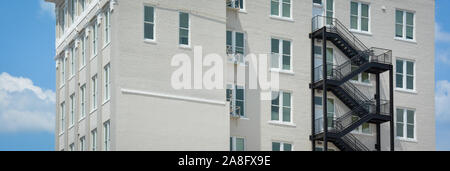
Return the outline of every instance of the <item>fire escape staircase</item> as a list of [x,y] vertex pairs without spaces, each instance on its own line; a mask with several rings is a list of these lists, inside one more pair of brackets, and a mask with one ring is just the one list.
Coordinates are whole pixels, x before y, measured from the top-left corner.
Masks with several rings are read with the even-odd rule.
[[[328,122],[329,131],[327,135],[328,140],[343,151],[370,151],[368,147],[354,136],[350,133],[364,123],[382,123],[389,122],[391,118],[390,113],[389,101],[374,98],[370,98],[360,91],[350,80],[359,74],[365,72],[373,74],[379,74],[387,71],[392,68],[392,51],[379,48],[368,48],[337,19],[321,16],[317,16],[312,19],[312,32],[309,38],[319,39],[323,39],[323,35],[339,49],[348,57],[348,60],[337,66],[328,65],[326,82],[327,86],[327,91],[331,92],[345,104],[351,111]],[[323,66],[314,67],[314,82],[310,84],[310,88],[322,90],[324,81],[323,74]],[[324,133],[318,130],[313,137],[317,140],[323,139]],[[322,122],[321,120],[315,120],[316,124]],[[377,111],[377,100],[379,109]]]

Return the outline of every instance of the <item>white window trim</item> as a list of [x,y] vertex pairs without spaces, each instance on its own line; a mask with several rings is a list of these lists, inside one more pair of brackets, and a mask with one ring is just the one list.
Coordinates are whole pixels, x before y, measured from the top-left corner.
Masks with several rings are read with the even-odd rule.
[[97,135],[98,135],[97,129],[96,128],[92,130],[91,133],[91,151],[97,151],[98,149]]
[[[236,34],[239,33],[243,34],[244,38],[242,39],[244,39],[243,46],[244,54],[242,54],[243,59],[242,61],[238,61],[238,62],[241,66],[245,66],[246,64],[245,58],[246,54],[246,39],[247,41],[246,34],[242,31],[243,32],[239,31],[227,30],[227,32],[231,32],[232,36],[232,46],[231,44],[232,50],[232,54],[228,54],[231,55],[233,55],[233,58],[235,54],[236,56]],[[233,63],[233,61],[229,60],[228,61],[229,63]]]
[[236,96],[237,89],[235,88],[242,88],[244,92],[243,99],[244,99],[243,101],[244,105],[244,109],[243,114],[245,115],[236,115],[234,112],[231,116],[240,117],[240,119],[248,119],[245,111],[246,107],[246,93],[245,86],[237,84],[232,83],[228,83],[227,85],[227,89],[230,87],[228,86],[232,86],[232,98],[229,100],[231,100],[233,105],[232,107],[235,112],[237,106],[236,104],[236,100],[237,94]]
[[[246,0],[240,0],[243,1],[243,7],[239,7],[239,12],[247,13],[245,12],[247,12],[246,9],[247,4],[246,6]],[[228,7],[227,5],[227,8],[234,8],[232,9],[237,8],[235,6],[235,1],[237,0],[231,0],[232,2],[232,7]]]
[[289,21],[293,21],[293,0],[290,0],[290,17],[284,17],[283,14],[283,2],[282,0],[278,0],[278,6],[279,14],[277,15],[273,15],[269,10],[270,16],[271,18],[285,20]]
[[[414,11],[397,8],[395,10],[395,14],[397,10],[398,11],[401,11],[403,14],[403,23],[402,27],[403,33],[402,37],[397,37],[396,34],[395,30],[394,32],[394,39],[397,40],[401,40],[411,42],[416,42],[416,12]],[[413,15],[413,24],[414,22],[413,29],[413,39],[407,39],[406,36],[406,22],[407,24],[406,17],[407,19],[406,13],[412,13]],[[395,28],[397,23],[396,20],[397,19],[394,19],[395,25],[394,29]]]
[[79,151],[86,151],[86,140],[85,136],[82,136],[79,141],[80,141]]
[[[397,72],[395,72],[395,89],[396,91],[413,93],[417,93],[416,82],[416,74],[417,76],[416,69],[416,61],[414,60],[401,58],[397,58],[395,62],[396,62],[397,65],[397,60],[401,60],[403,64],[403,70],[402,77],[403,79],[402,88],[398,88],[397,85],[396,80],[397,82],[396,76],[397,78]],[[413,89],[407,89],[407,68],[407,62],[412,62],[413,64],[414,69],[413,72],[414,72],[413,79]],[[396,67],[395,69],[398,67],[396,66],[394,67]]]
[[93,22],[91,27],[92,32],[91,41],[91,59],[95,58],[98,54],[98,27],[97,22],[95,19],[94,22]]
[[86,42],[88,39],[87,40],[87,35],[84,33],[83,33],[80,39],[80,44],[81,44],[79,48],[80,50],[80,55],[81,57],[79,70],[81,71],[86,65]]
[[272,141],[272,145],[271,143],[272,147],[273,150],[273,143],[279,143],[280,145],[280,150],[278,151],[284,151],[284,145],[286,144],[290,144],[291,146],[291,151],[294,151],[294,147],[293,143],[281,141]]
[[91,109],[92,111],[91,113],[97,109],[98,107],[98,76],[97,74],[95,75],[91,78],[91,91],[92,105]]
[[232,140],[232,146],[231,144],[232,148],[231,151],[236,151],[236,139],[242,139],[244,140],[244,144],[243,151],[246,151],[246,145],[247,141],[245,137],[235,136],[231,136]]
[[104,86],[104,100],[103,104],[109,101],[111,97],[111,78],[110,80],[111,76],[110,77],[111,73],[111,67],[109,63],[106,66],[105,64],[104,71],[104,82],[103,80]]
[[[294,108],[293,103],[294,100],[293,93],[292,91],[280,90],[278,92],[279,100],[278,104],[279,110],[278,115],[279,113],[279,120],[272,120],[271,115],[270,115],[269,119],[269,123],[281,125],[294,126],[295,126],[294,122],[292,121],[294,120],[293,115]],[[284,106],[283,97],[283,93],[289,93],[291,97],[290,116],[290,121],[288,122],[283,121],[283,110]],[[272,102],[270,102],[270,106],[272,107]],[[270,93],[273,94],[274,90]]]
[[79,121],[83,120],[86,116],[86,105],[87,107],[86,102],[87,102],[86,99],[86,84],[82,84],[84,85],[80,86],[80,119]]
[[111,149],[111,133],[110,135],[111,125],[109,120],[103,123],[104,132],[103,130],[104,133],[103,144],[103,150],[106,151],[110,151]]
[[[144,22],[143,27],[142,25],[144,32],[143,30],[144,36],[143,34],[144,40],[144,42],[155,43],[156,43],[156,21],[157,17],[156,12],[156,8],[153,6],[149,4],[144,4],[143,14],[143,18],[142,21]],[[151,39],[145,38],[145,24],[153,24],[153,39]],[[145,21],[145,9],[146,7],[150,7],[153,8],[153,22],[149,22]]]
[[[271,37],[270,41],[270,45],[273,38],[279,41],[279,45],[278,60],[278,67],[276,68],[272,68],[272,66],[270,63],[270,69],[272,72],[276,72],[283,73],[292,74],[294,73],[293,66],[293,41],[290,39],[285,39],[277,37]],[[283,69],[283,53],[284,55],[283,46],[283,41],[289,41],[290,43],[290,70],[287,70]],[[270,49],[271,54],[272,56],[272,46]],[[271,55],[270,58],[272,57]],[[270,60],[271,62],[271,59]]]
[[[397,130],[395,129],[395,136],[397,140],[399,140],[411,142],[417,142],[417,122],[416,117],[417,119],[417,114],[416,109],[404,107],[399,107],[395,108],[395,119],[394,124],[395,122],[395,127],[397,126],[397,109],[402,109],[403,111],[403,137],[401,137],[397,136]],[[414,138],[407,138],[407,110],[414,111]]]
[[60,135],[64,134],[65,130],[66,130],[65,127],[65,123],[66,119],[65,112],[66,108],[65,110],[65,101],[63,101],[60,105],[60,119],[59,117],[60,122],[59,127],[60,125]]
[[[334,110],[332,111],[334,111],[333,115],[333,119],[336,119],[337,118],[336,109],[337,104],[336,103],[337,101],[335,97],[333,97],[327,96],[327,100],[332,100],[333,102],[333,106]],[[321,98],[322,105],[316,105],[315,103],[315,107],[317,106],[321,106],[322,110],[322,111],[324,110],[323,105],[323,96],[321,95],[316,95],[315,98]],[[323,119],[323,112],[318,116]],[[333,127],[330,127],[328,124],[328,129],[333,129]],[[328,114],[328,109],[327,112]],[[323,129],[325,128],[320,128]],[[322,131],[324,130],[319,130]],[[316,109],[315,111],[317,111]],[[316,119],[315,117],[314,119]]]
[[72,128],[75,124],[76,117],[75,116],[75,111],[76,105],[75,101],[76,101],[75,93],[74,92],[71,96],[70,94],[70,112],[69,110],[70,114],[70,123],[69,128]]
[[[180,48],[185,48],[190,49],[191,47],[191,38],[192,40],[191,33],[191,14],[188,12],[183,11],[179,11],[178,22],[179,26],[178,27],[179,30],[177,31],[179,32],[178,39],[179,42],[178,43]],[[188,43],[187,45],[183,44],[181,44],[180,39],[181,41],[180,32],[181,29],[188,30]],[[188,14],[188,28],[184,28],[180,26],[180,19],[181,19],[180,15],[182,13]]]
[[[371,4],[368,2],[355,1],[351,1],[350,4],[353,2],[358,4],[358,13],[357,17],[358,17],[357,29],[353,29],[350,27],[349,26],[350,30],[351,31],[353,32],[365,34],[372,35],[371,28]],[[368,5],[368,31],[364,31],[361,29],[362,25],[362,4]],[[350,13],[350,19],[351,17],[351,11]],[[350,8],[351,10],[351,7]]]
[[110,44],[111,40],[111,22],[110,17],[111,19],[111,14],[110,9],[108,4],[107,6],[109,7],[105,9],[103,13],[104,19],[105,17],[104,27],[103,32],[104,30],[104,44],[103,48],[104,48]]

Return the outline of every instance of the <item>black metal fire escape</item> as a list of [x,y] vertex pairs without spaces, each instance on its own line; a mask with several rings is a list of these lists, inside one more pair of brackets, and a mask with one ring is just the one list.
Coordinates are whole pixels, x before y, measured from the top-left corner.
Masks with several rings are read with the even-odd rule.
[[[394,151],[393,104],[393,81],[392,50],[377,48],[368,48],[337,19],[321,16],[317,16],[312,19],[312,31],[310,35],[312,49],[311,60],[311,82],[310,86],[312,94],[311,98],[312,102],[312,134],[310,138],[312,142],[312,149],[315,151],[316,141],[323,141],[324,151],[328,151],[328,142],[331,142],[342,151],[368,151],[372,149],[381,150],[381,124],[390,122],[390,149]],[[359,88],[353,84],[350,80],[364,72],[376,75],[376,92],[373,98],[361,92]],[[350,133],[364,123],[376,124],[376,142],[375,147],[368,147],[356,137]],[[351,111],[337,118],[330,118],[327,115],[327,92],[331,92],[349,108]],[[348,59],[340,65],[331,65],[326,62],[326,51],[328,42],[333,43]],[[380,73],[389,72],[389,99],[381,99],[380,90]],[[322,101],[323,115],[322,119],[316,120],[315,103],[315,96],[316,90],[322,90]],[[322,40],[322,65],[317,66],[315,62],[315,46],[316,40]],[[322,125],[320,130],[318,125]]]

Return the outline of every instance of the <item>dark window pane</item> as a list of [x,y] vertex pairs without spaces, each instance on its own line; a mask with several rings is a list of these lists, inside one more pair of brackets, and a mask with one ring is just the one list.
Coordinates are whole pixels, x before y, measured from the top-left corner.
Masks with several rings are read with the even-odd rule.
[[189,14],[185,13],[180,13],[180,27],[184,28],[188,28],[189,26]]
[[146,6],[144,12],[145,10],[145,21],[148,22],[154,22],[154,9],[155,8],[151,7]]
[[272,151],[280,151],[280,143],[274,142],[272,142]]
[[277,39],[272,39],[271,41],[271,45],[272,53],[279,53],[279,45],[280,47],[279,40]]
[[154,39],[154,25],[152,24],[145,23],[144,26],[144,38],[147,39]]

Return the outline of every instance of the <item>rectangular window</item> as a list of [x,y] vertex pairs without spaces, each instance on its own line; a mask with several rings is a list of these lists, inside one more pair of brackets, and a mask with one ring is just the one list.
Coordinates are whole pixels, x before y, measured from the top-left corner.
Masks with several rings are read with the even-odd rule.
[[111,144],[110,135],[110,121],[108,121],[103,124],[104,126],[104,151],[110,151],[110,142]]
[[65,130],[65,102],[62,102],[60,106],[60,133],[63,133]]
[[85,5],[86,0],[79,0],[80,5],[79,14],[80,16],[81,14],[82,13],[83,13],[85,9],[86,3]]
[[232,31],[227,31],[226,34],[227,37],[226,42],[227,54],[232,55],[234,55],[234,57],[231,62],[238,62],[242,64],[245,62],[243,57],[245,54],[245,40],[244,33]]
[[244,138],[234,137],[230,137],[230,145],[231,151],[245,151],[245,140]]
[[73,143],[69,145],[69,151],[75,151],[75,144]]
[[97,129],[95,129],[91,131],[91,150],[93,151],[97,151]]
[[396,112],[396,136],[400,138],[409,139],[415,140],[415,112],[414,110],[399,108],[397,108]]
[[287,71],[291,71],[292,70],[291,63],[291,41],[272,38],[271,41],[271,54],[272,52],[271,59],[271,68],[274,69],[278,69]]
[[71,23],[74,23],[75,11],[75,5],[76,7],[75,2],[75,0],[70,0],[70,11]]
[[227,7],[232,8],[245,9],[244,6],[244,0],[228,0],[227,3]]
[[144,39],[154,40],[155,26],[154,17],[155,13],[154,11],[154,7],[146,6],[144,8],[145,17],[144,15]]
[[280,142],[272,142],[272,151],[292,151],[292,144]]
[[86,140],[84,136],[80,138],[80,142],[79,151],[85,151],[86,147],[85,148],[86,144],[85,142]]
[[65,73],[66,58],[64,56],[60,58],[60,77],[61,85],[62,87],[65,83],[65,78],[66,80]]
[[396,10],[395,21],[396,19],[395,33],[395,37],[401,38],[409,40],[414,40],[414,19],[415,15],[414,13],[400,10]]
[[[366,72],[362,72],[364,73],[359,74],[352,78],[352,81],[366,84],[370,84],[370,74]],[[352,64],[351,69],[353,71],[358,69],[358,66],[353,66]]]
[[327,16],[326,24],[329,25],[334,24],[332,23],[334,16],[334,0],[327,0],[326,3],[326,18]]
[[[365,123],[363,124],[355,129],[355,130],[351,132],[355,133],[367,134],[371,135],[372,133],[372,129],[370,124],[369,123]],[[352,116],[352,121],[355,122],[360,119],[360,118],[356,116]]]
[[[316,96],[314,101],[315,107],[315,122],[316,126],[315,131],[316,133],[320,132],[324,130],[323,117],[323,98],[321,97]],[[327,101],[327,118],[328,124],[327,122],[328,128],[329,129],[335,128],[334,127],[336,113],[335,115],[335,103],[334,99],[328,98]]]
[[75,75],[75,60],[76,56],[75,49],[73,46],[70,50],[70,57],[71,63],[70,68],[71,66],[70,71],[70,75],[71,77]]
[[86,64],[86,41],[87,37],[84,34],[80,37],[82,37],[81,40],[81,49],[80,47],[81,54],[80,69],[84,67]]
[[291,0],[271,0],[271,15],[274,16],[286,18],[291,18]]
[[240,86],[229,84],[227,86],[227,100],[228,102],[229,100],[231,109],[230,114],[236,116],[245,117],[245,88],[242,86]]
[[415,62],[411,61],[403,60],[398,59],[397,61],[396,59],[396,88],[406,90],[414,91],[415,89]]
[[75,108],[75,94],[72,94],[70,97],[70,104],[71,102],[70,107],[70,126],[73,126],[75,123],[75,110],[74,112]]
[[81,119],[85,117],[86,113],[86,86],[85,84],[80,87],[80,117]]
[[190,22],[189,15],[188,13],[180,12],[179,15],[179,43],[180,45],[184,45],[188,46],[189,44],[189,28]]
[[106,46],[110,41],[110,10],[111,9],[107,8],[104,13],[105,20],[104,31],[104,40]]
[[105,93],[104,100],[106,101],[110,99],[110,64],[107,64],[104,68],[104,95]]
[[94,21],[92,27],[93,32],[92,39],[92,56],[93,54],[92,58],[93,57],[97,55],[98,41],[98,27],[97,22]]
[[359,31],[368,32],[369,32],[369,19],[370,14],[369,9],[369,5],[364,3],[358,2],[351,2],[351,10],[350,8],[351,14],[351,20],[350,18],[351,24],[350,22],[351,29]]
[[292,100],[291,93],[287,92],[279,91],[281,92],[272,92],[272,96],[271,113],[271,120],[274,121],[286,123],[292,123],[291,114],[292,113],[291,104]]
[[93,110],[97,109],[97,75],[96,75],[92,77],[92,110]]

